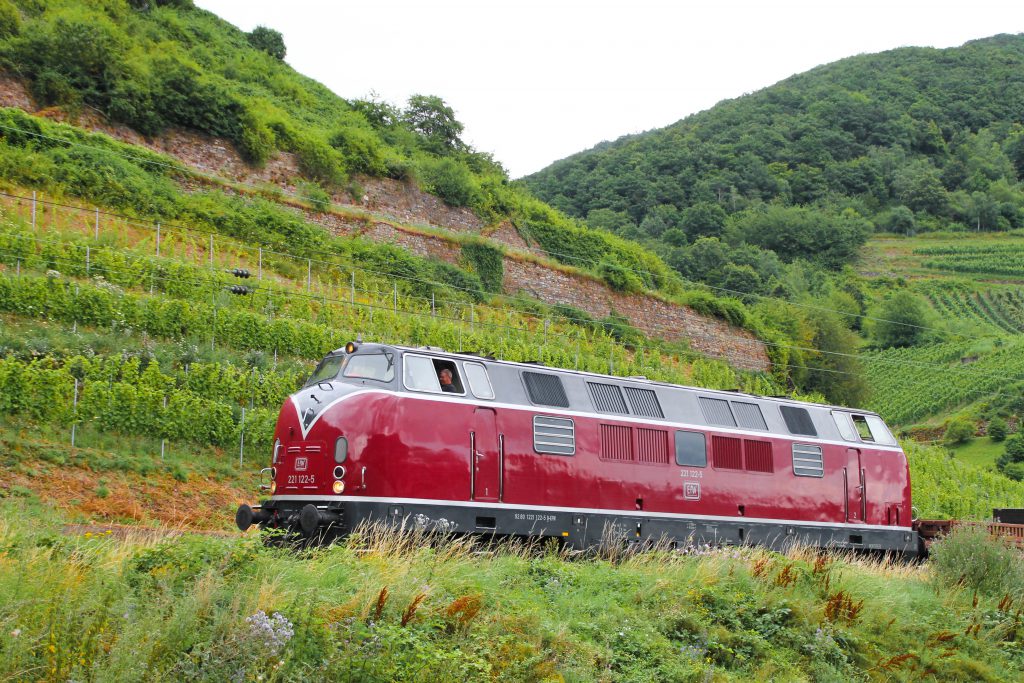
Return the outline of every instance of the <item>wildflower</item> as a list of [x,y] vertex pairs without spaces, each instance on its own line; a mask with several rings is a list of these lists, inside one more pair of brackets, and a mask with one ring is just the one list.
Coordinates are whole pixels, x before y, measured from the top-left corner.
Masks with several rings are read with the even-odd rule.
[[21,633],[21,628],[17,628],[12,631],[11,631],[10,635],[15,638],[19,637]]
[[270,617],[261,609],[251,616],[246,618],[246,622],[250,625],[250,634],[262,641],[263,645],[273,654],[278,654],[287,644],[294,635],[293,624],[283,615],[275,611]]

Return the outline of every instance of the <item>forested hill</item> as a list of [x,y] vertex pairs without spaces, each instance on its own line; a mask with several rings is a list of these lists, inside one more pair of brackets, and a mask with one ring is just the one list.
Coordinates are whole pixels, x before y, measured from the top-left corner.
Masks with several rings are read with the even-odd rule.
[[[703,236],[722,234],[776,251],[782,258],[808,257],[833,266],[847,260],[870,228],[904,233],[963,227],[985,230],[1004,230],[1024,226],[1024,193],[1019,182],[1024,163],[1024,35],[1000,35],[949,49],[907,48],[848,58],[792,77],[755,93],[726,101],[665,128],[623,138],[571,156],[523,180],[534,193],[562,210],[625,236],[652,241],[685,276],[698,277],[681,247]],[[794,234],[773,223],[823,224],[824,236]],[[870,222],[851,229],[842,219],[855,216]],[[828,232],[842,244],[829,245]],[[774,222],[761,215],[775,211]]]

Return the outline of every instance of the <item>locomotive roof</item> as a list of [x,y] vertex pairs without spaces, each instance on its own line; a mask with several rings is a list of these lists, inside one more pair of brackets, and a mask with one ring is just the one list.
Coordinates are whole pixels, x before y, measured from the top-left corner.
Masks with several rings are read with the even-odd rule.
[[[685,389],[732,398],[745,397],[800,407],[812,406],[827,409],[852,410],[849,407],[822,403],[802,401],[785,397],[754,394],[733,390],[722,390],[669,383],[636,376],[621,376],[548,366],[534,362],[521,362],[495,359],[491,357],[470,353],[451,352],[440,348],[427,346],[415,347],[366,342],[359,344],[359,350],[392,349],[404,352],[423,353],[465,360],[516,367],[532,371],[544,370],[567,374],[611,380],[644,383],[655,386],[677,389]],[[858,414],[878,415],[874,411],[856,408]],[[331,353],[345,353],[344,346]]]

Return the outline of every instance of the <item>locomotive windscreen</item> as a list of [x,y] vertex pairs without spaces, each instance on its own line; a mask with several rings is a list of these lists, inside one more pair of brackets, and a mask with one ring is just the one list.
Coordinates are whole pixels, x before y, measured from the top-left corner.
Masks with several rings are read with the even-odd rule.
[[345,358],[345,355],[339,355],[332,354],[325,357],[319,364],[304,386],[311,386],[322,381],[328,381],[335,378],[339,373]]

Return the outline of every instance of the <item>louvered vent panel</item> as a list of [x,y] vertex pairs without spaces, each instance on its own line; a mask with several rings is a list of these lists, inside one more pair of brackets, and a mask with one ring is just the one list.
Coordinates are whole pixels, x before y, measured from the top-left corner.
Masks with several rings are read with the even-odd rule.
[[728,401],[724,400],[705,397],[699,397],[700,406],[708,424],[732,427],[736,427],[736,422],[730,409]]
[[575,451],[574,423],[571,419],[546,416],[534,416],[534,448],[536,452],[560,455],[573,455]]
[[569,408],[569,403],[559,376],[530,372],[523,372],[523,378],[531,401],[535,404],[556,407]]
[[763,431],[767,431],[767,426],[760,408],[757,404],[733,401],[732,404],[733,411],[739,427],[749,429],[754,429]]
[[599,383],[588,382],[588,387],[593,401],[597,410],[603,412],[626,414],[628,413],[626,405],[619,387],[615,385]]
[[772,445],[770,442],[751,440],[744,440],[745,462],[745,469],[754,472],[773,473],[773,461]]
[[794,475],[798,476],[815,477],[819,478],[823,477],[823,456],[821,446],[798,444],[794,444],[792,449],[793,459],[793,467]]
[[637,428],[637,443],[638,461],[646,463],[669,464],[668,431],[644,428]]
[[712,436],[713,466],[718,469],[728,469],[743,470],[742,453],[742,441],[737,438],[718,436]]
[[644,416],[658,418],[663,418],[664,416],[655,392],[653,390],[626,386],[625,391],[634,414]]
[[632,428],[627,426],[601,424],[600,428],[601,432],[601,458],[609,460],[629,461],[633,460],[632,433]]

